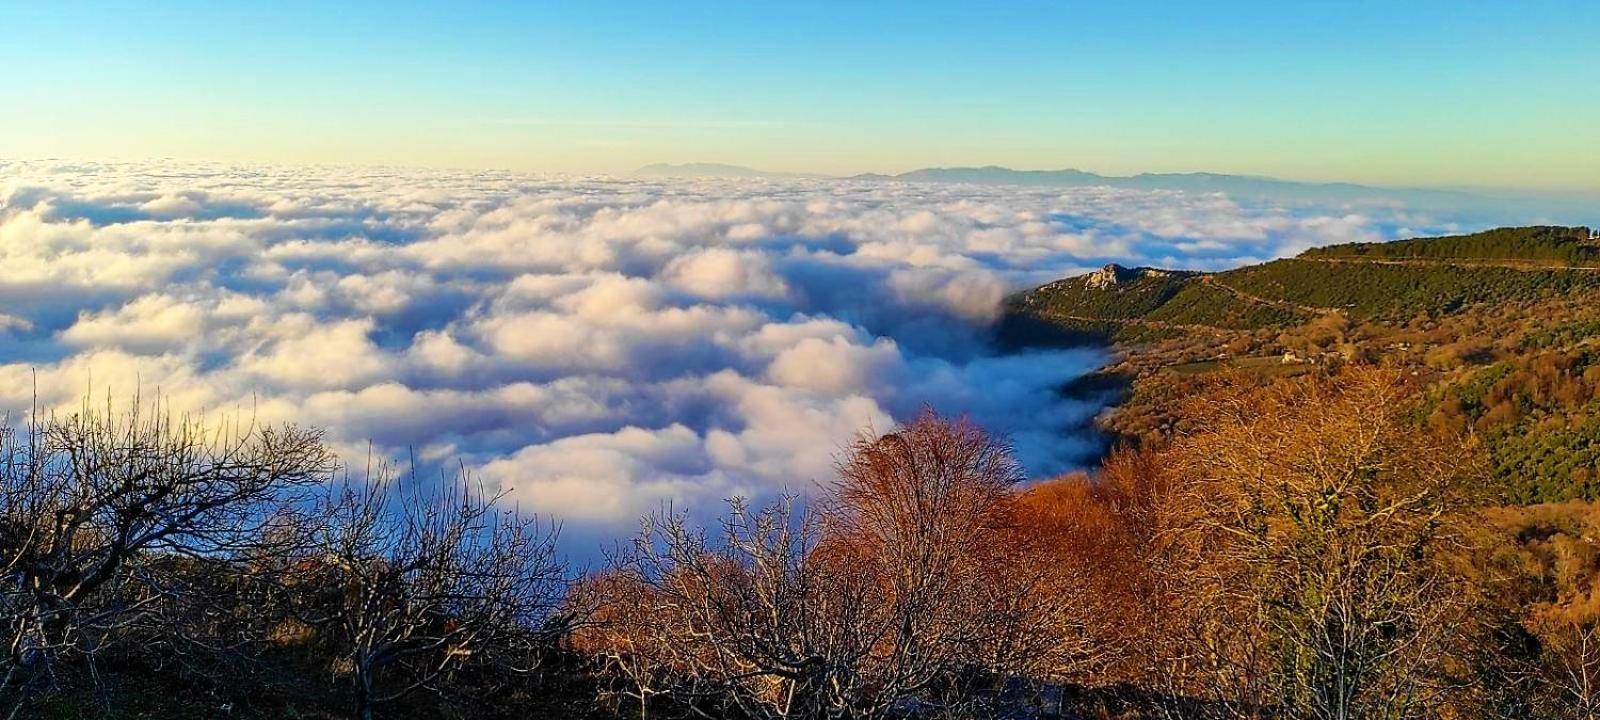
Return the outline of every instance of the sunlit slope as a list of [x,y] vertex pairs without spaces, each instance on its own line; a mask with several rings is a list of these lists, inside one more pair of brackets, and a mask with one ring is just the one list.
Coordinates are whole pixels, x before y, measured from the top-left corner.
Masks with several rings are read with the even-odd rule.
[[1337,313],[1358,319],[1446,314],[1476,304],[1531,300],[1600,286],[1600,256],[1589,228],[1538,227],[1498,229],[1469,235],[1403,240],[1385,244],[1352,244],[1313,249],[1295,257],[1213,274],[1110,266],[1094,273],[1052,282],[1013,297],[1008,306],[1011,314],[1047,324],[1133,341],[1146,334],[1169,336],[1183,328],[1252,329],[1298,326],[1322,314]]
[[1300,257],[1310,259],[1358,259],[1384,261],[1427,260],[1483,261],[1509,261],[1520,263],[1573,266],[1600,265],[1600,239],[1587,227],[1534,226],[1530,227],[1499,228],[1474,234],[1402,240],[1383,243],[1354,243],[1329,246],[1306,251]]

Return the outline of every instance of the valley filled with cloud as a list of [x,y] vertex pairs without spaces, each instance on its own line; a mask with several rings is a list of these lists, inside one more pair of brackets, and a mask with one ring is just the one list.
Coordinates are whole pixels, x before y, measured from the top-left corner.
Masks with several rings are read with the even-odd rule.
[[347,459],[415,457],[426,465],[462,463],[522,507],[603,534],[664,503],[705,509],[733,495],[765,497],[827,479],[836,453],[864,428],[886,429],[930,405],[1010,434],[1031,474],[1044,475],[1076,467],[1099,449],[1085,425],[1101,408],[1058,390],[1104,361],[1095,347],[1000,354],[988,333],[1007,293],[1105,264],[1217,269],[1293,254],[1309,246],[1460,230],[1460,221],[1384,202],[1248,202],[1219,194],[1137,189],[978,186],[833,180],[616,179],[406,170],[16,162],[0,166],[0,407],[18,424],[30,409],[68,413],[86,398],[158,397],[174,410],[321,426]]

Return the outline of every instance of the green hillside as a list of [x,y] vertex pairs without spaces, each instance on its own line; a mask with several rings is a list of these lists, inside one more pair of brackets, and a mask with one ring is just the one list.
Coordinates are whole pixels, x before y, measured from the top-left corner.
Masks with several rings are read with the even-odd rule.
[[1119,341],[1129,338],[1128,323],[1144,323],[1148,329],[1187,325],[1236,330],[1294,327],[1329,312],[1360,319],[1449,314],[1472,305],[1532,300],[1600,287],[1600,247],[1592,242],[1588,227],[1503,228],[1467,235],[1333,246],[1309,250],[1300,256],[1218,273],[1201,273],[1112,266],[1088,275],[1057,281],[1018,295],[1009,305],[1011,312],[1078,328],[1114,322]]
[[1126,268],[1109,264],[1102,270],[1086,275],[1053,282],[1030,291],[1019,298],[1022,309],[1069,318],[1120,320],[1141,319],[1158,310],[1192,282],[1197,273],[1155,270],[1147,268]]
[[1588,227],[1536,226],[1532,227],[1499,228],[1467,235],[1412,239],[1381,243],[1356,243],[1337,245],[1308,250],[1299,257],[1308,259],[1437,260],[1504,260],[1572,266],[1600,264],[1600,245],[1593,240],[1593,234]]
[[1202,277],[1188,283],[1159,307],[1147,314],[1147,320],[1182,325],[1199,325],[1227,329],[1241,330],[1301,324],[1313,316],[1289,303],[1260,302],[1245,298],[1209,277]]
[[1449,313],[1473,304],[1526,300],[1600,285],[1600,272],[1585,270],[1535,269],[1446,263],[1394,264],[1363,262],[1330,263],[1297,259],[1286,259],[1220,273],[1215,281],[1258,297],[1343,312],[1354,317],[1403,317],[1420,313],[1434,315]]

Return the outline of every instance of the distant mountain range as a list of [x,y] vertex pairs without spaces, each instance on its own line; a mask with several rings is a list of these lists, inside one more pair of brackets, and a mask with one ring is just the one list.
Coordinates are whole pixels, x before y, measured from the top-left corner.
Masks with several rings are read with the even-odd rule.
[[646,165],[636,171],[637,175],[665,177],[789,178],[806,177],[864,181],[921,182],[1062,187],[1095,186],[1159,189],[1255,195],[1297,195],[1320,198],[1365,198],[1396,193],[1419,193],[1458,200],[1473,195],[1469,192],[1449,190],[1380,188],[1349,183],[1311,183],[1282,180],[1268,177],[1197,172],[1193,173],[1146,173],[1130,176],[1114,176],[1074,169],[1048,170],[1018,170],[1000,166],[923,168],[893,175],[870,173],[847,176],[834,176],[775,173],[738,165],[711,163],[662,164]]
[[828,177],[828,176],[797,173],[780,173],[764,171],[737,165],[714,163],[685,163],[679,164],[657,163],[644,166],[635,171],[634,175],[660,177],[714,177],[737,178],[783,178]]
[[1187,173],[1145,173],[1129,176],[1106,175],[1075,169],[1047,170],[1018,170],[999,166],[927,168],[891,175],[870,173],[842,177],[769,172],[737,165],[707,163],[651,164],[636,171],[637,175],[661,177],[792,178],[827,178],[847,181],[951,183],[1045,187],[1101,187],[1224,193],[1234,197],[1286,201],[1333,201],[1338,202],[1383,201],[1404,203],[1413,209],[1481,213],[1486,221],[1497,223],[1524,223],[1547,222],[1600,224],[1600,194],[1413,188],[1390,188],[1347,183],[1321,183],[1290,181],[1268,177],[1201,172]]

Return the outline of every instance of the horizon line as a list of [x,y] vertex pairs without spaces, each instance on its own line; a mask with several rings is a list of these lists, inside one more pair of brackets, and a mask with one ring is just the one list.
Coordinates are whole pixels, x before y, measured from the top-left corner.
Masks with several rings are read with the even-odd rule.
[[[1128,174],[1112,174],[1071,166],[1017,167],[992,163],[923,165],[899,172],[868,170],[847,174],[765,169],[733,162],[701,161],[659,161],[646,163],[626,172],[600,171],[563,171],[488,165],[481,166],[406,162],[305,162],[187,157],[164,155],[138,156],[28,156],[0,154],[0,163],[65,163],[120,164],[163,163],[239,167],[400,170],[471,173],[494,173],[561,178],[613,178],[622,179],[646,177],[692,179],[755,180],[897,180],[901,176],[919,172],[941,170],[990,170],[1030,174],[1079,173],[1111,180],[1124,180],[1142,177],[1178,177],[1209,176],[1249,180],[1259,180],[1307,186],[1344,186],[1385,191],[1418,191],[1480,193],[1503,193],[1600,200],[1600,185],[1588,186],[1553,185],[1537,186],[1458,184],[1389,184],[1340,179],[1309,179],[1265,174],[1198,169],[1190,170],[1144,170]],[[685,168],[694,166],[717,167],[753,173],[744,177],[730,175],[646,173],[649,168]],[[903,182],[942,182],[906,178]]]

